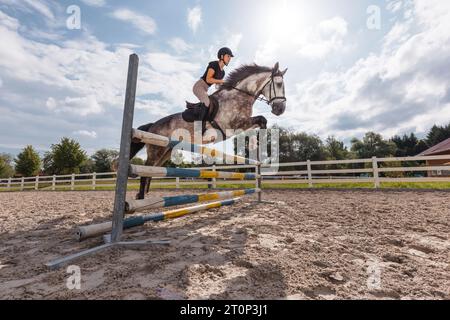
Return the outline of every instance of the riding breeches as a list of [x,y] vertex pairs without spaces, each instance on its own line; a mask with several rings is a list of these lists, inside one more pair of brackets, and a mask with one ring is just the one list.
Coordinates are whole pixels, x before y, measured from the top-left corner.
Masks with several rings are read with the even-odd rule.
[[204,103],[206,107],[209,107],[210,103],[208,92],[209,87],[207,83],[202,79],[200,79],[194,84],[193,88],[193,92],[196,97],[200,100],[200,102]]

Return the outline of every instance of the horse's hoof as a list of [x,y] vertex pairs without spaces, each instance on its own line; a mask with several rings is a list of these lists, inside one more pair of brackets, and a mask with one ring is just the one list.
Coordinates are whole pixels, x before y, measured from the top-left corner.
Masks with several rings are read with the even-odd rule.
[[135,195],[135,200],[141,200],[144,198],[140,196],[139,193]]

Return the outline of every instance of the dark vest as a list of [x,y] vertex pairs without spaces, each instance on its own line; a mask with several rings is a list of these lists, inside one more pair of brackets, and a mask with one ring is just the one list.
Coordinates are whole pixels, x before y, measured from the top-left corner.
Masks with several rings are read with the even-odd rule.
[[206,79],[207,73],[210,68],[214,70],[215,72],[213,78],[218,80],[222,80],[223,79],[225,75],[225,71],[220,69],[220,66],[218,61],[213,61],[209,63],[204,74],[201,78],[202,79],[209,85],[207,86],[211,86],[212,84],[207,83]]

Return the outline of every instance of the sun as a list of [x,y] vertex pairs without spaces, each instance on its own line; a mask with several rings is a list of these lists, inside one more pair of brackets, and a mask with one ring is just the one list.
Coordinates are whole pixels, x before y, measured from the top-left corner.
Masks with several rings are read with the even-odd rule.
[[280,42],[288,42],[294,38],[295,38],[299,31],[307,25],[309,20],[308,15],[311,8],[306,1],[298,0],[283,0],[274,2],[274,5],[270,7],[268,15],[267,31],[270,36]]

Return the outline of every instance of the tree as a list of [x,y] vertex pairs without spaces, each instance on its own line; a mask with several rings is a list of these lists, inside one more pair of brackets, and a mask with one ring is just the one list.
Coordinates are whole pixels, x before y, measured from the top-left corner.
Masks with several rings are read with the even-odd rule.
[[101,149],[94,153],[95,154],[91,156],[92,161],[94,162],[93,169],[94,171],[98,173],[105,172],[111,172],[111,167],[113,160],[117,158],[119,156],[119,152],[115,150]]
[[348,151],[346,146],[345,148],[344,142],[338,140],[333,136],[331,136],[326,139],[325,146],[325,150],[327,155],[327,159],[330,160],[341,160],[348,159]]
[[[308,160],[324,160],[326,157],[326,151],[320,138],[315,135],[309,135],[306,133],[298,133],[293,130],[280,127],[273,128],[279,130],[279,159],[280,163],[285,162],[294,162]],[[271,138],[269,143],[272,143]]]
[[137,157],[134,157],[130,162],[131,164],[136,165],[145,165],[145,161],[141,158]]
[[[428,148],[426,144],[423,140],[419,140],[414,133],[409,134],[411,135],[395,136],[389,140],[396,145],[396,150],[394,155],[397,157],[411,157],[416,156]],[[387,162],[381,165],[384,167],[402,167],[416,167],[422,165],[417,161],[406,161],[398,163],[394,162]],[[396,178],[406,176],[414,176],[414,172],[399,173],[399,172],[389,172],[384,174],[384,176],[389,177],[394,177]]]
[[51,151],[47,152],[44,158],[45,170],[47,174],[69,174],[73,173],[77,174],[81,172],[81,168],[87,159],[86,152],[82,150],[80,144],[74,140],[64,137],[59,144],[51,144]]
[[18,154],[17,158],[15,160],[16,166],[15,168],[16,172],[26,177],[37,175],[39,174],[41,167],[41,161],[39,155],[33,148],[30,144],[24,148],[22,152]]
[[0,178],[8,178],[14,176],[15,172],[14,173],[14,168],[12,164],[13,160],[13,158],[10,154],[2,153],[4,154],[0,154]]
[[427,150],[428,148],[428,146],[426,142],[424,141],[426,140],[420,140],[416,146],[416,154],[414,155],[417,155]]
[[422,152],[428,149],[427,143],[423,140],[419,140],[413,132],[409,136],[405,135],[402,137],[398,136],[394,136],[390,141],[394,142],[397,148],[395,155],[397,157],[403,157],[416,156]]
[[429,133],[427,135],[426,142],[428,146],[430,148],[449,138],[450,138],[450,123],[446,126],[442,126],[442,127],[434,125],[431,129]]
[[44,153],[44,156],[42,160],[43,164],[43,171],[45,175],[52,175],[56,174],[56,170],[53,157],[53,153],[49,151],[48,151]]
[[91,159],[89,158],[82,162],[79,167],[79,172],[82,173],[91,173],[96,172],[95,169],[95,162]]
[[296,133],[291,136],[290,141],[292,147],[293,153],[292,152],[293,157],[292,160],[287,160],[290,161],[297,159],[299,159],[294,161],[302,161],[306,160],[317,161],[324,160],[326,157],[326,153],[323,144],[319,136],[313,135],[309,135],[306,133]]
[[367,132],[362,141],[356,138],[352,139],[351,144],[352,142],[351,151],[360,159],[371,158],[375,156],[380,158],[387,157],[394,155],[396,148],[395,142],[384,140],[381,135],[373,132]]
[[397,157],[404,157],[415,156],[421,152],[420,149],[420,140],[413,134],[415,133],[411,133],[408,137],[408,135],[403,135],[403,137],[397,136],[393,136],[395,137],[391,138],[391,142],[395,143],[396,147],[396,150],[394,155]]

